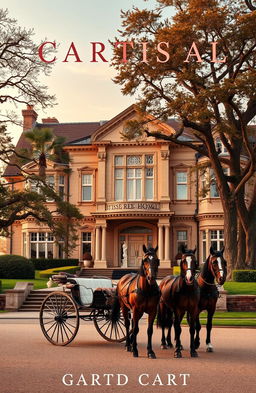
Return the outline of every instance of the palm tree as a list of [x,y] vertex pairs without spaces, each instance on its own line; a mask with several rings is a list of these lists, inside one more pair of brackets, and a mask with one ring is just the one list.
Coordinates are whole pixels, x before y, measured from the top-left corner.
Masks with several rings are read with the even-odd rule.
[[63,149],[65,139],[62,137],[56,137],[53,132],[51,128],[40,128],[36,127],[33,129],[25,132],[25,136],[31,144],[33,149],[32,155],[34,159],[38,162],[39,170],[39,177],[45,180],[46,177],[47,159],[56,162],[68,163],[69,161],[68,155]]

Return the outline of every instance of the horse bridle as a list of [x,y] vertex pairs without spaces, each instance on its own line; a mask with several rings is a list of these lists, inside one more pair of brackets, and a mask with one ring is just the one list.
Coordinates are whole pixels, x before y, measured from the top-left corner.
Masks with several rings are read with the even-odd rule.
[[[194,275],[193,281],[192,279],[191,283],[187,283],[186,281],[186,285],[193,285],[194,283],[195,277]],[[195,270],[191,268],[187,268],[186,271],[187,273],[187,271],[191,271],[192,274],[192,271]],[[187,263],[186,259],[186,256],[192,256],[190,255],[183,254],[185,255],[185,260]],[[182,257],[180,264],[181,265],[184,260]],[[185,282],[185,277],[183,279]]]
[[[221,286],[221,285],[217,283],[218,284],[212,283],[208,283],[208,282],[204,280],[202,276],[200,276],[200,279],[206,284],[212,286],[217,286],[215,285],[220,286]],[[223,271],[221,272],[225,273],[224,269],[220,269],[218,265],[218,268],[217,273]],[[214,269],[210,269],[213,270],[214,275],[214,279],[215,281],[216,277]],[[213,264],[212,260],[211,263],[212,264]]]
[[154,258],[152,254],[151,253],[148,253],[144,254],[144,255],[142,259],[143,267],[143,272],[146,278],[146,276],[145,272],[144,261],[145,263],[151,254],[152,256],[152,260]]

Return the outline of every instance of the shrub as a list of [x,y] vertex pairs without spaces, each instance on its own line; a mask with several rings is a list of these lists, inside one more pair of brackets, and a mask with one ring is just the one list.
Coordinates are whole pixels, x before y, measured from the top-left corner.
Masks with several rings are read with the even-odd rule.
[[0,294],[2,291],[2,281],[0,279]]
[[79,260],[77,259],[31,259],[32,262],[35,268],[35,270],[43,270],[55,268],[55,267],[72,266],[78,265]]
[[1,278],[10,279],[34,279],[35,271],[33,263],[25,257],[17,255],[4,255],[0,256],[0,276]]
[[71,274],[75,273],[78,269],[78,267],[76,266],[63,266],[65,267],[61,267],[44,270],[40,271],[39,274],[40,278],[48,278],[55,274],[62,272],[66,272]]
[[233,270],[232,275],[232,280],[238,282],[256,282],[256,270]]

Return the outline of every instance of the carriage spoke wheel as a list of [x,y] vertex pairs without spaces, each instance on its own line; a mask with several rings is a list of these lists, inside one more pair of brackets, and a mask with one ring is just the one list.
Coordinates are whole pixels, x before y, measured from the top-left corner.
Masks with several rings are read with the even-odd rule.
[[98,333],[106,340],[112,342],[123,342],[126,338],[126,330],[124,320],[122,315],[120,315],[113,321],[111,317],[111,310],[103,310],[99,312],[99,311],[95,310],[94,315],[94,324]]
[[48,341],[55,345],[63,346],[69,344],[75,337],[77,333],[79,326],[79,315],[77,307],[75,303],[71,297],[67,294],[63,292],[52,292],[46,297],[41,306],[40,313],[40,324],[42,331],[44,335]]

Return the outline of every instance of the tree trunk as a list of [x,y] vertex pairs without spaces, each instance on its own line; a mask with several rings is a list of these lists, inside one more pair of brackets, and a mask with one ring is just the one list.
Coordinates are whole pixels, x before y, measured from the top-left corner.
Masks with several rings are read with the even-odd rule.
[[223,200],[224,220],[224,229],[225,249],[225,253],[224,255],[227,262],[227,280],[231,280],[232,275],[232,271],[235,267],[236,263],[237,251],[237,216],[235,204],[231,202],[226,204]]
[[256,267],[256,224],[255,220],[250,220],[252,221],[246,233],[246,267],[251,269],[255,269]]
[[239,219],[238,230],[238,246],[236,263],[235,269],[244,269],[246,265],[245,263],[246,255],[246,236],[241,222]]

